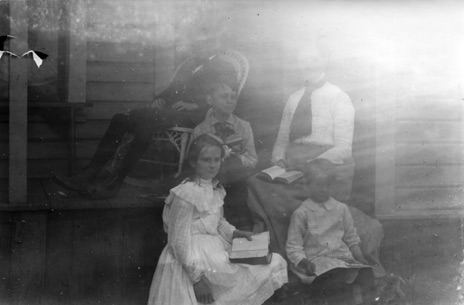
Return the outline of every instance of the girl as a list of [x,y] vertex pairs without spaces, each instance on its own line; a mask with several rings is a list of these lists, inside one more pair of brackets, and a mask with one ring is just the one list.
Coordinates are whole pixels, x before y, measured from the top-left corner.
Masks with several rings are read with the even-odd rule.
[[242,237],[251,239],[252,232],[238,231],[224,219],[222,207],[225,191],[215,178],[220,168],[223,156],[222,145],[214,138],[206,134],[195,139],[190,148],[188,159],[192,171],[186,180],[172,189],[167,199],[163,214],[164,228],[168,235],[168,243],[160,256],[151,286],[148,304],[171,305],[221,304],[261,304],[287,281],[286,261],[279,255],[274,253],[271,263],[267,265],[255,265],[233,264],[229,262],[228,253],[233,237]]

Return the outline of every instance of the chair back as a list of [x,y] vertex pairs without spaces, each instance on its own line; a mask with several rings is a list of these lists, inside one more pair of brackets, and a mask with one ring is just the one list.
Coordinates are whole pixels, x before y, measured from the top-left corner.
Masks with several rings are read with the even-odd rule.
[[240,93],[243,88],[249,73],[249,63],[246,57],[240,52],[236,50],[230,49],[219,51],[217,54],[218,58],[232,65],[237,75],[238,86],[239,84],[237,95],[240,95]]
[[233,68],[237,77],[238,90],[237,95],[239,95],[243,88],[249,73],[249,63],[246,57],[239,51],[231,49],[216,51],[213,55],[206,59],[199,56],[191,56],[184,61],[178,66],[169,82],[170,86],[174,85],[180,88],[190,80],[188,79],[203,69],[208,60],[212,60],[215,58],[230,64]]

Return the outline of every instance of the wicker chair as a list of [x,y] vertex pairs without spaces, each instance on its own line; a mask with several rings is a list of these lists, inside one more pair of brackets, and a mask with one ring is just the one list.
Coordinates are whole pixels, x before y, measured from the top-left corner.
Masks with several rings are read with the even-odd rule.
[[[153,143],[165,142],[169,143],[177,150],[179,157],[176,162],[169,162],[153,159],[142,159],[139,161],[164,166],[170,166],[177,167],[177,171],[174,177],[178,177],[182,171],[183,164],[188,151],[191,135],[194,129],[181,127],[173,127],[166,130],[159,130],[154,133],[152,139]],[[232,49],[217,51],[213,56],[220,60],[231,64],[236,72],[238,79],[238,96],[243,88],[243,87],[248,76],[249,68],[249,64],[247,58],[241,53]],[[185,77],[179,75],[184,73],[186,66],[192,67],[192,63],[198,58],[192,57],[182,63],[176,70],[173,77],[170,82],[186,81]],[[149,187],[153,184],[153,180],[143,180],[130,177],[125,178],[126,183],[133,185],[145,187]],[[197,66],[194,71],[201,69],[203,66]],[[163,171],[161,171],[161,180],[163,177]]]

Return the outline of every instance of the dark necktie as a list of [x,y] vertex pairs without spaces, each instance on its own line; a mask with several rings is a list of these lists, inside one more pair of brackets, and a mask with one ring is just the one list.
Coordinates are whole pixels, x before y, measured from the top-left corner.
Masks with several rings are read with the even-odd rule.
[[321,87],[327,82],[323,79],[312,86],[307,87],[304,94],[299,102],[294,114],[292,120],[290,127],[289,139],[291,143],[295,140],[308,135],[312,133],[312,121],[311,100],[311,96],[313,91]]
[[231,135],[235,133],[235,132],[227,123],[223,122],[217,122],[212,126],[214,126],[215,134],[221,138],[224,141]]

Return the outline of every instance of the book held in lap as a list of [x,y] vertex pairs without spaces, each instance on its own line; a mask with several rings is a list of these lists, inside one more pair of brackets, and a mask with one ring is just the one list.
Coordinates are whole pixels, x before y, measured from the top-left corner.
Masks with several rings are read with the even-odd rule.
[[313,258],[312,262],[315,268],[314,275],[308,275],[305,271],[291,263],[290,268],[304,284],[310,284],[319,276],[333,269],[339,268],[350,269],[354,269],[353,271],[357,269],[364,268],[373,268],[372,266],[366,265],[359,262],[353,259],[339,259],[327,257],[318,257],[314,259]]
[[254,265],[263,264],[270,264],[272,257],[272,253],[269,248],[270,238],[269,232],[267,231],[259,234],[252,235],[252,240],[250,241],[245,238],[234,238],[233,240],[231,249],[229,254],[229,258],[230,262],[235,263],[250,264]]
[[303,172],[294,170],[288,171],[285,169],[281,167],[277,166],[273,166],[271,167],[266,169],[260,172],[258,175],[268,181],[273,182],[273,181],[288,184],[292,183],[300,178],[304,175]]

